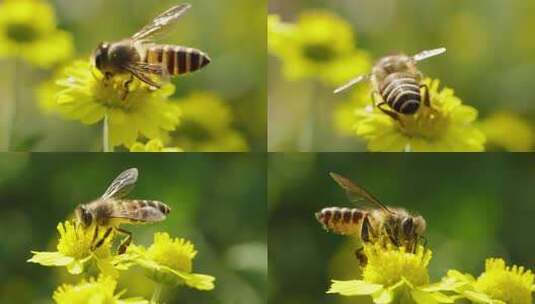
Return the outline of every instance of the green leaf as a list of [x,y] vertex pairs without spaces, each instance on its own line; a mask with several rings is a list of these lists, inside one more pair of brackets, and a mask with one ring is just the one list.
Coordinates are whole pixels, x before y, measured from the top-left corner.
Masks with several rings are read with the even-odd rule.
[[330,288],[326,293],[337,293],[346,296],[371,295],[383,289],[383,285],[375,284],[371,283],[360,280],[340,281],[333,280]]

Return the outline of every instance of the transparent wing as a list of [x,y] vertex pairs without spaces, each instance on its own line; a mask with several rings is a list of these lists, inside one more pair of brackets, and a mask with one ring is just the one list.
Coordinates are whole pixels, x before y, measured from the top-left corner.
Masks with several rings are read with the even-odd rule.
[[172,7],[153,19],[150,23],[146,25],[140,30],[132,36],[132,39],[137,40],[142,40],[147,39],[157,33],[162,31],[163,29],[176,22],[191,6],[190,4],[181,4]]
[[105,199],[114,198],[122,198],[126,196],[134,187],[138,176],[138,172],[137,168],[131,168],[124,171],[118,176],[112,182],[104,193],[101,198]]
[[446,48],[442,48],[444,47],[430,50],[425,50],[417,54],[412,57],[416,62],[420,61],[442,54],[446,52]]
[[371,75],[361,75],[351,80],[350,81],[334,90],[334,94],[337,94],[349,88],[350,87],[355,85],[365,80],[368,80],[370,76]]
[[374,196],[362,187],[357,185],[347,178],[335,173],[330,172],[330,176],[338,183],[338,185],[345,190],[349,200],[355,202],[363,199],[388,212],[393,213],[387,206],[382,203]]
[[159,81],[152,79],[153,75],[157,75],[161,77],[161,78],[165,78],[165,72],[161,65],[144,63],[142,62],[136,62],[132,63],[129,63],[123,66],[124,69],[128,71],[137,78],[148,85],[159,89],[163,85]]
[[142,222],[157,222],[166,219],[166,215],[156,207],[152,204],[156,204],[160,202],[155,201],[145,200],[123,200],[115,202],[115,206],[111,215],[112,218],[128,219],[130,220]]

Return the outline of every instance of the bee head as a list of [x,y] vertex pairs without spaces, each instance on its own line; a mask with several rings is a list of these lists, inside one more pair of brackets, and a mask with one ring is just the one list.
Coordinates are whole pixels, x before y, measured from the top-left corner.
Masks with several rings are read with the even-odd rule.
[[401,54],[382,57],[375,65],[373,70],[373,74],[381,80],[387,76],[393,73],[412,71],[414,71],[416,68],[414,60],[411,57]]
[[103,69],[107,64],[109,60],[109,52],[110,44],[105,42],[103,42],[99,44],[99,45],[95,50],[93,54],[93,65],[98,69],[102,71]]
[[75,210],[76,217],[79,223],[80,223],[85,227],[86,227],[90,226],[93,220],[93,216],[91,212],[87,209],[85,205],[79,205]]
[[401,223],[401,225],[402,231],[406,239],[410,239],[414,237],[415,236],[422,236],[424,233],[426,228],[426,224],[425,219],[421,216],[411,216],[404,218]]

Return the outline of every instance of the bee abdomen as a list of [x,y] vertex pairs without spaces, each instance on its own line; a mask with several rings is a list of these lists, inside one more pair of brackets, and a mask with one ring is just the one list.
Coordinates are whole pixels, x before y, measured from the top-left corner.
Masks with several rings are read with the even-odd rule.
[[330,207],[328,208],[323,208],[320,212],[316,213],[316,217],[319,222],[324,226],[324,228],[330,231],[341,234],[346,235],[354,234],[359,232],[363,217],[365,216],[365,212],[361,210],[354,208],[353,209],[347,208]]
[[200,69],[207,65],[211,60],[206,54],[199,50],[180,46],[166,45],[155,45],[148,48],[145,58],[145,62],[152,64],[160,64],[169,75],[179,75],[189,73]]
[[151,207],[157,209],[162,213],[166,215],[170,213],[171,209],[165,204],[163,202],[152,200],[136,200],[136,203],[141,207]]
[[405,73],[393,73],[386,77],[380,89],[380,94],[389,106],[397,112],[404,114],[413,114],[418,110],[421,101],[420,86],[417,79],[414,75]]

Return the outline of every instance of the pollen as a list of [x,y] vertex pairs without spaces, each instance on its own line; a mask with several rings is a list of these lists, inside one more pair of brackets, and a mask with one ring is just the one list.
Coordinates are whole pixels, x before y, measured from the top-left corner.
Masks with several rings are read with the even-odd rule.
[[427,270],[428,265],[431,259],[432,255],[431,251],[426,249],[422,246],[418,246],[416,253],[407,252],[403,246],[399,248],[389,244],[385,245],[376,243],[364,246],[364,253],[368,259],[368,263],[363,270],[363,277],[364,281],[385,286],[391,286],[397,283],[403,278],[415,286],[421,286],[429,283],[429,276]]

